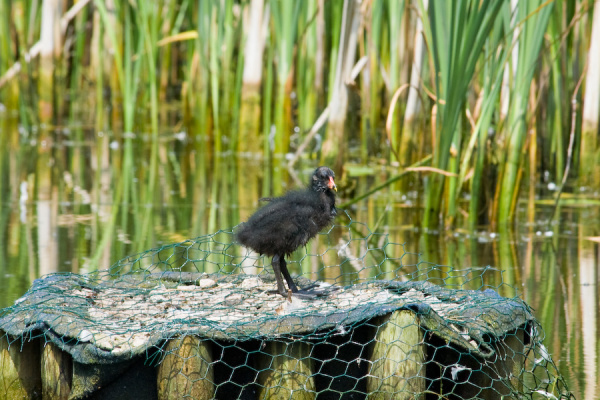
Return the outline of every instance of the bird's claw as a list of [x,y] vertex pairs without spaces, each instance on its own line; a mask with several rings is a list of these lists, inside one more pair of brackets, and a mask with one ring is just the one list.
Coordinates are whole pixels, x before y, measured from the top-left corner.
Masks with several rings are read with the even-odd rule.
[[304,288],[297,291],[292,294],[295,297],[302,299],[312,299],[320,297],[326,297],[340,288],[336,286],[320,286],[319,284],[315,284]]

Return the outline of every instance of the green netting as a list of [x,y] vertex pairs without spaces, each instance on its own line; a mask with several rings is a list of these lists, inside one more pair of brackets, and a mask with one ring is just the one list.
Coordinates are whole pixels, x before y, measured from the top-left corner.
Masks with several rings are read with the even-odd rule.
[[[270,260],[250,253],[235,243],[230,230],[155,249],[121,260],[108,270],[85,274],[52,274],[36,280],[30,290],[13,306],[0,311],[2,374],[16,378],[0,382],[0,399],[23,393],[33,399],[40,393],[67,393],[70,399],[97,398],[197,398],[299,399],[428,398],[571,398],[568,388],[543,344],[544,332],[529,308],[502,279],[502,272],[491,267],[460,269],[426,263],[384,234],[374,233],[345,215],[347,225],[335,225],[293,256],[288,265],[300,287],[315,285],[320,296],[313,299],[285,298],[272,292],[276,284],[269,268]],[[25,368],[30,375],[26,383],[21,377]]]

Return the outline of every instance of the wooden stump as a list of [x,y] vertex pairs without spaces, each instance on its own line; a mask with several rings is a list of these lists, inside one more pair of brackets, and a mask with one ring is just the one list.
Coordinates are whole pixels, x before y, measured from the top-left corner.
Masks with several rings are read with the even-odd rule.
[[73,373],[73,364],[71,356],[52,343],[49,342],[42,346],[41,357],[41,375],[42,393],[44,400],[68,399],[71,389]]
[[41,382],[39,340],[25,341],[19,339],[10,343],[6,335],[0,331],[0,399],[40,399],[42,394],[41,387]]
[[512,331],[499,338],[485,338],[487,344],[494,349],[495,355],[487,359],[483,359],[479,356],[449,343],[440,337],[428,337],[428,349],[430,357],[427,362],[427,376],[430,381],[428,389],[434,392],[453,398],[467,399],[474,398],[489,400],[498,400],[515,397],[513,391],[522,392],[523,388],[523,383],[520,376],[522,368],[524,367],[526,350],[524,338],[524,327]]
[[211,352],[209,343],[193,336],[186,336],[169,340],[164,350],[167,354],[158,368],[158,399],[179,399],[183,398],[206,399],[213,399],[215,391]]
[[268,399],[281,400],[285,399],[300,400],[313,400],[316,396],[313,366],[314,360],[311,354],[311,345],[302,342],[270,341],[265,343],[265,346],[259,359],[257,369],[260,373],[258,378],[260,387],[258,399]]
[[425,382],[425,348],[423,336],[417,317],[412,311],[400,310],[390,314],[375,318],[374,322],[377,327],[374,346],[371,357],[371,366],[367,380],[367,391],[369,400],[392,399],[415,399],[424,398]]
[[523,383],[520,377],[520,372],[524,366],[525,360],[524,330],[520,328],[505,335],[502,339],[497,341],[493,346],[496,353],[496,357],[491,364],[483,364],[483,375],[488,377],[488,384],[486,389],[482,390],[481,397],[487,400],[507,398],[511,396],[513,389],[521,393],[523,389]]

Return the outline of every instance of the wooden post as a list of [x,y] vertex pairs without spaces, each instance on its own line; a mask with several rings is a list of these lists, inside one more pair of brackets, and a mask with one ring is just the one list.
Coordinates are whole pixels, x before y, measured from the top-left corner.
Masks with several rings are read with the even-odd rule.
[[436,367],[428,370],[430,383],[427,388],[432,391],[443,395],[451,393],[458,398],[475,398],[489,400],[498,400],[515,397],[513,391],[522,392],[523,384],[520,374],[525,362],[524,328],[522,327],[506,334],[499,339],[493,338],[483,339],[495,350],[495,357],[488,359],[483,359],[477,355],[455,346],[440,337],[428,335],[427,340],[428,351],[431,356],[427,364]]
[[496,357],[494,361],[483,365],[483,375],[491,379],[486,388],[482,390],[481,397],[487,400],[507,398],[513,394],[512,389],[522,393],[523,387],[523,383],[520,377],[520,373],[524,365],[525,359],[524,330],[520,328],[516,330],[508,333],[493,346],[496,353]]
[[258,399],[267,399],[313,400],[316,396],[313,366],[314,362],[309,344],[297,341],[292,342],[282,341],[271,341],[266,343],[259,359],[257,368],[259,372],[258,380],[260,385]]
[[64,400],[68,399],[70,395],[73,375],[73,364],[71,356],[49,341],[48,343],[42,344],[41,359],[41,377],[42,393],[43,399],[53,400],[57,399]]
[[0,400],[17,399],[37,399],[41,398],[41,381],[40,364],[39,339],[25,342],[22,339],[12,342],[9,348],[9,342],[8,338],[4,332],[0,331]]
[[204,399],[214,399],[215,388],[214,383],[214,372],[211,364],[212,358],[209,342],[201,340],[194,336],[186,336],[169,340],[164,349],[167,354],[158,368],[158,399],[179,399],[183,398]]
[[369,344],[373,342],[374,330],[369,324],[361,324],[350,329],[345,335],[332,335],[324,340],[316,342],[313,349],[313,358],[315,362],[315,384],[319,399],[365,399],[367,392],[367,378],[370,365],[368,360]]
[[419,399],[424,398],[425,382],[425,367],[424,363],[425,355],[424,335],[419,325],[418,317],[412,312],[407,310],[400,310],[388,315],[375,318],[374,322],[377,327],[374,346],[371,358],[372,363],[367,380],[367,391],[369,400],[392,399]]

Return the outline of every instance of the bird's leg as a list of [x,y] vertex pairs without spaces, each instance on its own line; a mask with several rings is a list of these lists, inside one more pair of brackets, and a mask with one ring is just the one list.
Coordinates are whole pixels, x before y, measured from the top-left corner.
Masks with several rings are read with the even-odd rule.
[[[277,292],[289,300],[290,291],[293,296],[302,299],[313,299],[317,297],[327,296],[329,293],[338,289],[336,288],[325,290],[315,290],[317,291],[309,290],[319,286],[316,284],[305,288],[301,290],[298,289],[287,268],[287,264],[283,256],[277,255],[272,258],[272,264],[277,283],[278,288]],[[289,292],[285,290],[282,277],[282,274],[285,279],[289,288]]]
[[301,299],[313,299],[317,297],[324,296],[328,295],[329,291],[318,291],[310,290],[319,286],[317,283],[299,290],[292,278],[287,268],[287,264],[283,256],[281,256],[279,262],[280,260],[280,265],[281,271],[288,285],[288,287],[294,296]]
[[283,281],[281,274],[280,261],[283,261],[283,269],[287,274],[287,270],[286,266],[285,261],[280,255],[275,255],[272,259],[272,265],[274,273],[277,283],[277,289],[278,293],[285,297],[287,293],[284,286]]
[[280,259],[280,263],[281,271],[288,285],[288,288],[294,293],[298,292],[298,289],[289,272],[287,268],[287,264],[284,258],[284,256],[283,255]]

